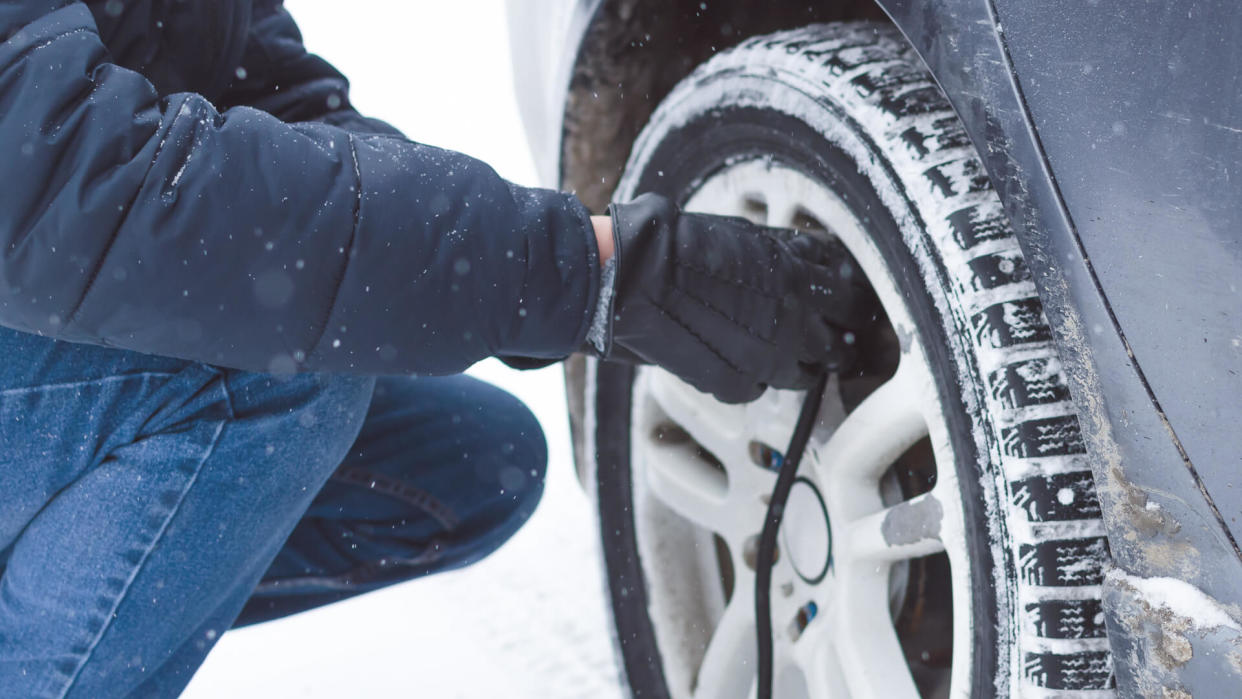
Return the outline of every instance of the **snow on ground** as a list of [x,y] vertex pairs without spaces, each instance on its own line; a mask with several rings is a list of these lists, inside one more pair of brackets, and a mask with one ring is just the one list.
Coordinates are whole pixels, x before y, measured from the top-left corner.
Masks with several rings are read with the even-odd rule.
[[[489,360],[470,372],[503,386],[528,402],[544,426],[549,441],[549,477],[543,502],[529,523],[504,548],[474,567],[400,585],[294,617],[225,634],[184,695],[190,699],[280,699],[285,697],[386,699],[417,696],[435,699],[514,698],[614,699],[621,696],[609,638],[596,532],[588,502],[574,479],[559,367],[519,374]],[[531,185],[535,178],[514,102],[501,0],[395,3],[390,0],[288,0],[310,48],[326,57],[352,79],[354,100],[362,111],[393,123],[417,140],[468,152],[489,162],[505,177]]]

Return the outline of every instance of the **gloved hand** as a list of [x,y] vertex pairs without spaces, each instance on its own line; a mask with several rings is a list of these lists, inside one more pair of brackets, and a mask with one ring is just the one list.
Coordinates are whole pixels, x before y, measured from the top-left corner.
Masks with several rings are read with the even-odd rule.
[[741,218],[682,213],[665,197],[651,194],[609,208],[614,230],[616,266],[609,324],[597,349],[607,359],[656,364],[726,403],[754,401],[768,386],[793,389],[808,388],[821,371],[846,369],[854,359],[853,333],[874,319],[878,307],[856,264],[840,243],[829,243],[794,231],[757,226]]

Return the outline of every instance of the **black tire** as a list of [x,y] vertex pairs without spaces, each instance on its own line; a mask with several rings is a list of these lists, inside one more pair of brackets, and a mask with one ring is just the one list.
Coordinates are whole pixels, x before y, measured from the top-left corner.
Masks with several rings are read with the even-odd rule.
[[[665,100],[637,142],[616,197],[623,200],[643,191],[658,191],[684,202],[706,175],[739,158],[774,158],[829,186],[863,219],[906,296],[933,365],[962,485],[972,567],[974,638],[970,692],[972,696],[1106,694],[1115,687],[1098,592],[1107,551],[1093,482],[1073,406],[1042,309],[1017,244],[980,161],[948,103],[899,33],[884,24],[853,23],[816,26],[753,39],[701,66]],[[648,611],[644,565],[636,540],[631,481],[631,367],[593,362],[587,368],[586,453],[595,455],[594,482],[617,638],[626,678],[635,697],[668,697],[660,650]]]

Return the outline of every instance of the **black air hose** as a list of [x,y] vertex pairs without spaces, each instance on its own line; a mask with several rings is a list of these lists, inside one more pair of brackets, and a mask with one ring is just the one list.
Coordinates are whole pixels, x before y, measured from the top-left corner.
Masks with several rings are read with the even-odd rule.
[[770,600],[771,576],[779,528],[787,501],[812,430],[815,424],[828,380],[826,372],[808,392],[803,402],[796,426],[782,461],[776,483],[769,502],[760,538],[756,564],[755,601],[756,633],[758,649],[758,699],[772,699],[773,687],[773,645]]

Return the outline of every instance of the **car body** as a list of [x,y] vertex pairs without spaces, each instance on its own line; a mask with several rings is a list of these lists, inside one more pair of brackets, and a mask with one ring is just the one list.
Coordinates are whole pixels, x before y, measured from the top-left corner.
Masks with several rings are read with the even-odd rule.
[[818,21],[885,17],[901,30],[946,93],[981,156],[1021,243],[1065,364],[1103,509],[1113,568],[1101,581],[1118,686],[1123,695],[1141,695],[1161,686],[1213,696],[1242,681],[1242,524],[1242,483],[1233,487],[1242,462],[1242,440],[1234,423],[1242,411],[1242,123],[1242,12],[1225,0],[1185,4],[994,0],[892,0],[829,2],[569,0],[557,3],[511,2],[510,15],[519,99],[543,184],[573,189],[596,211],[606,203],[637,132],[663,95],[701,61],[747,37]]

